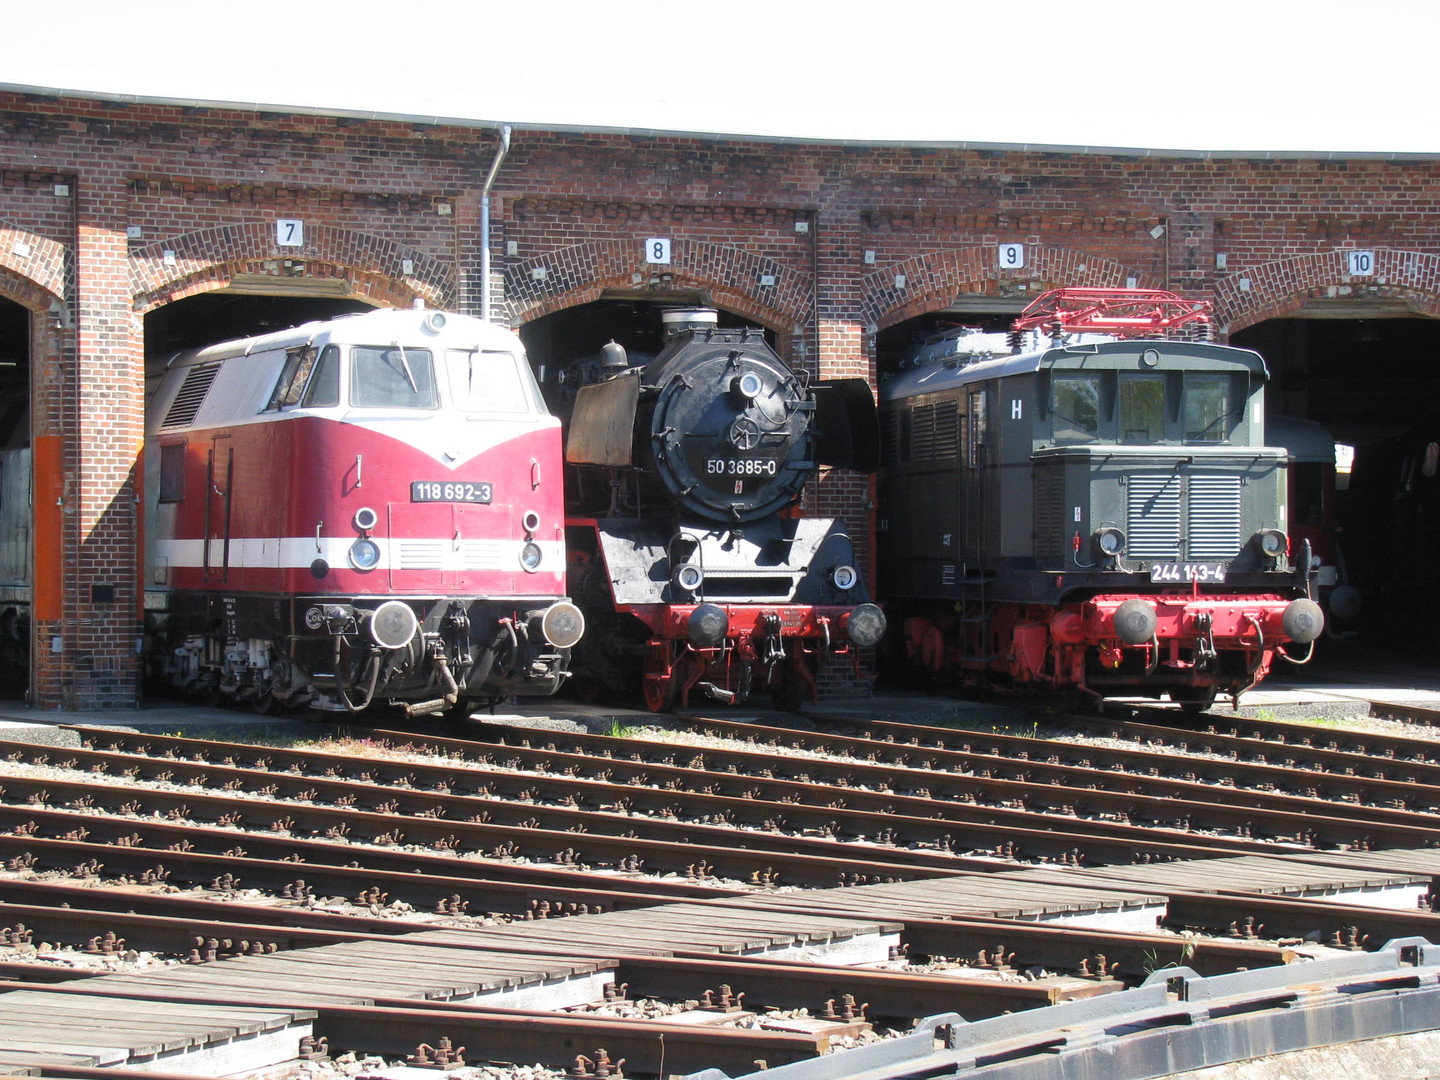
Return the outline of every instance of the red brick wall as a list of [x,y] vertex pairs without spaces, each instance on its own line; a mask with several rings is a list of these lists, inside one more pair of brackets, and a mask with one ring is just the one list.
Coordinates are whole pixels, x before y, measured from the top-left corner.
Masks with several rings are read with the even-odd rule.
[[[702,291],[713,302],[775,329],[787,358],[823,376],[874,376],[874,332],[972,293],[1023,298],[1055,285],[1138,283],[1216,300],[1222,334],[1292,310],[1307,301],[1368,295],[1408,299],[1419,311],[1440,312],[1440,161],[1342,161],[873,148],[517,131],[492,197],[497,313],[517,324],[596,297],[606,288]],[[166,302],[221,286],[237,274],[346,279],[353,293],[380,304],[480,308],[480,188],[496,149],[494,132],[437,126],[0,95],[0,293],[36,312],[35,431],[63,436],[63,614],[40,629],[35,695],[39,704],[88,706],[129,702],[135,694],[135,547],[142,348],[140,315]],[[837,470],[811,486],[811,512],[843,514],[869,557],[869,480]],[[307,244],[299,250],[276,246],[273,222],[282,217],[304,220]],[[1376,274],[1350,281],[1343,252],[1357,247],[1377,251]],[[671,265],[647,264],[642,243],[653,236],[672,240]],[[1023,270],[998,269],[999,243],[1027,245]],[[114,604],[90,604],[94,582],[116,584]]]

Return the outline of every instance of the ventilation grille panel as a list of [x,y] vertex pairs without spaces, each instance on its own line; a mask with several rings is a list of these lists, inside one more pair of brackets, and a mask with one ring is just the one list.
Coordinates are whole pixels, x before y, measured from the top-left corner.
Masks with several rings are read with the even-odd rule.
[[1127,553],[1129,557],[1171,560],[1180,557],[1181,481],[1178,475],[1171,473],[1160,476],[1146,475],[1131,475],[1127,481]]
[[161,425],[162,429],[188,426],[193,422],[222,364],[217,362],[194,367],[189,370]]
[[1241,546],[1241,488],[1239,476],[1211,475],[1195,475],[1189,479],[1188,558],[1229,559],[1234,557]]

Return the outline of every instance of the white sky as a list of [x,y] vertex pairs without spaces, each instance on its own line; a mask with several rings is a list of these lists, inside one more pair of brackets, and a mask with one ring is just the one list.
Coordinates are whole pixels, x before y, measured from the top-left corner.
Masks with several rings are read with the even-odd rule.
[[0,69],[0,83],[145,96],[313,107],[541,125],[712,132],[834,140],[956,142],[1201,150],[1440,153],[1431,47],[1440,29],[1440,6],[1420,0],[1308,0],[1092,0],[1009,2],[879,0],[856,7],[749,0],[656,4],[431,0],[377,7],[310,0],[248,0],[243,4],[78,1],[16,6],[3,19],[12,47]]

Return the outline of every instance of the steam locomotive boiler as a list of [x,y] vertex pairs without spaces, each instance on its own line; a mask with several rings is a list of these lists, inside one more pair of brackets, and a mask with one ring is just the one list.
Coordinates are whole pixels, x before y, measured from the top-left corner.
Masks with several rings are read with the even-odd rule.
[[903,633],[904,653],[912,667],[982,681],[1094,695],[1168,696],[1191,710],[1208,706],[1218,692],[1237,696],[1263,678],[1278,655],[1303,660],[1323,628],[1323,613],[1313,599],[1309,545],[1292,554],[1287,541],[1286,450],[1264,444],[1264,362],[1253,352],[1175,337],[1188,324],[1204,324],[1205,305],[1154,290],[1073,289],[1044,294],[1027,309],[1013,338],[1038,330],[1052,342],[1014,353],[997,334],[955,338],[945,355],[922,361],[883,386],[879,538],[881,594]]
[[851,538],[839,520],[799,514],[802,489],[822,465],[872,472],[877,463],[878,428],[872,390],[860,379],[812,383],[775,354],[757,328],[720,329],[715,311],[666,311],[665,344],[650,362],[632,367],[622,347],[611,342],[602,352],[603,377],[579,389],[567,435],[567,535],[571,590],[591,627],[573,660],[577,684],[623,691],[641,682],[647,707],[658,712],[686,702],[694,690],[724,702],[738,702],[760,690],[791,709],[816,697],[816,671],[839,654],[858,664],[858,648],[877,645],[885,630],[885,616],[869,599]]
[[181,353],[166,366],[147,402],[145,658],[151,679],[203,696],[249,702],[262,711],[278,703],[346,713],[390,704],[412,715],[462,712],[512,694],[552,694],[566,677],[570,650],[583,633],[583,616],[564,595],[565,563],[560,423],[546,409],[515,334],[472,318],[435,311],[381,310]]

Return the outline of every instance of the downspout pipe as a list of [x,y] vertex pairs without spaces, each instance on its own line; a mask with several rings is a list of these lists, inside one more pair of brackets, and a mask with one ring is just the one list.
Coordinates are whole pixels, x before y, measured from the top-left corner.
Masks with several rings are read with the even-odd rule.
[[481,319],[486,322],[491,321],[492,306],[491,301],[491,237],[490,192],[510,145],[512,127],[507,124],[501,126],[499,146],[482,187],[481,212]]

